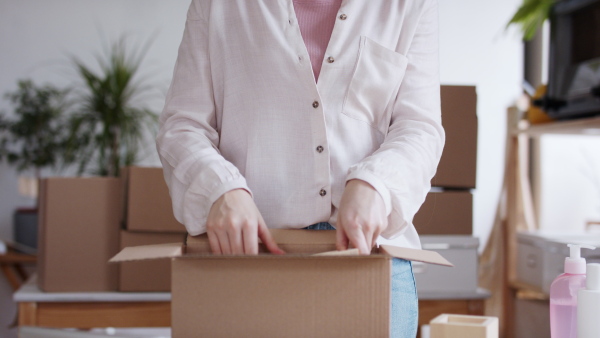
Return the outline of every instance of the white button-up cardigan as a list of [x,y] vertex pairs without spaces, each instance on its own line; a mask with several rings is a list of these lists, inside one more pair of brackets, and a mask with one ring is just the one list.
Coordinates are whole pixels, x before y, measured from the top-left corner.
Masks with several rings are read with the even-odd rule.
[[365,180],[378,191],[385,202],[389,225],[382,235],[397,245],[418,248],[420,243],[412,220],[426,196],[443,148],[444,132],[441,123],[438,60],[438,0],[344,0],[339,10],[318,81],[314,79],[309,57],[296,18],[292,0],[192,0],[172,82],[161,117],[157,145],[172,199],[175,217],[186,226],[189,233],[195,236],[206,231],[206,219],[211,206],[223,193],[238,188],[249,190],[269,228],[301,228],[315,223],[328,221],[335,226],[338,208],[346,182],[351,179]]

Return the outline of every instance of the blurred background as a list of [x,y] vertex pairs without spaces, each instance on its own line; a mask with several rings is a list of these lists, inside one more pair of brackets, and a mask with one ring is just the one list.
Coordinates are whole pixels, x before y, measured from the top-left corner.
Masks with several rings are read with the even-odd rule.
[[[30,0],[0,0],[0,93],[16,92],[19,79],[32,79],[37,85],[50,84],[60,87],[72,86],[81,84],[70,59],[73,55],[91,67],[97,65],[96,57],[108,45],[126,35],[128,49],[152,41],[138,71],[147,79],[145,85],[153,86],[154,97],[148,98],[147,107],[157,112],[161,110],[165,94],[168,88],[182,35],[189,0],[52,0],[48,1]],[[493,0],[440,0],[440,44],[441,82],[445,84],[477,85],[479,126],[478,153],[478,188],[474,195],[473,235],[482,237],[482,244],[492,225],[498,200],[503,172],[505,134],[505,111],[521,94],[521,81],[523,77],[523,47],[518,29],[505,30],[506,24],[519,6],[520,0],[497,1]],[[13,213],[17,207],[35,206],[35,200],[18,194],[18,174],[14,167],[0,162],[0,238],[13,239]],[[10,337],[5,328],[13,320],[16,309],[11,303],[11,290],[4,279],[0,277],[0,337]],[[150,134],[147,138],[148,151],[138,164],[143,165],[160,165],[154,150],[154,139]],[[11,112],[10,102],[3,98],[0,102],[0,111]],[[41,174],[47,176],[57,174],[46,168]],[[59,175],[73,174],[72,168]]]
[[[79,88],[85,85],[73,62],[75,58],[95,72],[100,70],[97,60],[106,56],[112,45],[122,39],[125,50],[141,52],[137,77],[145,93],[137,98],[137,104],[147,110],[160,113],[171,78],[190,0],[18,0],[0,0],[0,111],[10,118],[14,107],[4,94],[17,92],[19,80],[29,79],[39,86],[50,85],[60,88]],[[526,58],[522,35],[518,28],[505,26],[521,4],[522,0],[439,0],[441,84],[450,85],[476,85],[478,122],[477,189],[473,191],[473,236],[481,238],[480,252],[485,245],[496,215],[504,171],[506,131],[506,110],[521,97]],[[546,182],[538,209],[540,223],[551,229],[559,229],[565,223],[583,224],[586,219],[600,219],[600,186],[596,186],[600,164],[597,150],[600,145],[598,138],[554,136],[547,138],[548,147],[541,149],[548,167],[537,183]],[[35,176],[35,170],[31,169],[18,173],[15,166],[0,161],[0,239],[13,240],[13,215],[16,208],[35,207],[36,199],[29,197],[22,185],[19,192],[19,176]],[[12,323],[16,311],[10,287],[4,278],[0,278],[0,337],[16,336],[16,330],[5,328]],[[144,141],[137,158],[137,165],[160,166],[154,147],[152,128],[142,131]],[[41,169],[41,176],[77,175],[77,165],[72,165],[61,171],[48,168]],[[537,77],[541,84],[547,80],[542,64]],[[564,172],[576,172],[582,175],[568,175]],[[577,213],[565,213],[565,208]]]

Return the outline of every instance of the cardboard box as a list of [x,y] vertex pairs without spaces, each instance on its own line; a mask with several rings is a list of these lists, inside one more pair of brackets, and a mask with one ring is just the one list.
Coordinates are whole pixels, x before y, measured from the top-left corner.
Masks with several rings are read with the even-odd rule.
[[124,221],[126,229],[130,231],[167,232],[186,233],[185,227],[174,218],[172,204],[168,188],[164,179],[162,168],[128,167],[123,169],[121,175],[124,181],[126,200],[126,204]]
[[472,235],[473,209],[473,197],[470,191],[445,191],[443,192],[430,192],[427,196],[425,201],[412,221],[420,235]]
[[476,293],[478,286],[478,255],[479,239],[471,236],[445,235],[439,235],[435,236],[427,235],[421,237],[422,249],[435,251],[439,253],[444,257],[455,263],[454,268],[450,269],[446,267],[435,265],[431,265],[417,262],[413,263],[413,270],[418,292],[421,295],[426,294],[430,295],[434,294],[445,295],[452,294],[456,295],[463,294],[472,294]]
[[446,132],[446,141],[443,153],[435,176],[432,181],[432,185],[437,187],[460,188],[474,189],[476,186],[477,139],[478,127],[476,86],[451,86],[443,85],[441,89],[441,99],[442,123]]
[[[171,288],[171,271],[170,260],[159,260],[132,262],[124,262],[119,265],[119,291],[132,292],[170,292]],[[185,239],[185,234],[169,233],[164,233],[132,232],[122,230],[120,238],[120,248],[146,245],[172,243],[182,243]]]
[[39,208],[38,282],[39,289],[49,292],[115,291],[117,287],[119,267],[107,264],[107,260],[119,251],[120,216],[122,212],[122,189],[120,180],[116,178],[47,178],[40,181]]
[[172,321],[173,337],[186,337],[197,336],[199,332],[208,337],[385,337],[389,336],[391,258],[396,257],[445,265],[452,265],[437,253],[428,251],[409,249],[383,245],[368,256],[358,256],[357,249],[320,255],[312,255],[335,250],[335,231],[285,230],[271,230],[275,240],[287,254],[283,255],[262,254],[255,256],[217,256],[209,254],[209,244],[206,236],[188,237],[185,244],[162,245],[126,248],[110,261],[114,262],[167,257],[172,257]]
[[468,315],[462,315],[442,314],[430,321],[430,338],[499,338],[499,325],[497,317],[474,316]]

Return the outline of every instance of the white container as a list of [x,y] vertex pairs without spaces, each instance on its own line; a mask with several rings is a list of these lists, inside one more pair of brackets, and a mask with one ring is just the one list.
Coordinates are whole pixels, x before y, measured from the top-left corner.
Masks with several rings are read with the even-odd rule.
[[[530,285],[539,289],[549,295],[550,291],[550,285],[556,277],[564,272],[564,265],[565,257],[569,256],[570,252],[566,244],[573,243],[587,244],[593,246],[600,247],[600,234],[586,234],[580,235],[532,233],[519,233],[517,236],[517,281]],[[581,255],[589,263],[600,263],[600,250],[590,251],[584,250]]]
[[578,296],[577,322],[578,332],[578,338],[596,338],[600,337],[600,322],[599,318],[600,312],[600,264],[594,263],[587,265],[587,273],[586,288],[579,291]]
[[475,293],[478,287],[478,251],[479,241],[477,237],[456,235],[425,235],[420,237],[423,250],[424,249],[438,252],[456,265],[452,268],[434,266],[430,264],[420,264],[417,262],[413,262],[413,268],[417,289],[420,296],[424,294],[434,293],[438,294],[443,293]]

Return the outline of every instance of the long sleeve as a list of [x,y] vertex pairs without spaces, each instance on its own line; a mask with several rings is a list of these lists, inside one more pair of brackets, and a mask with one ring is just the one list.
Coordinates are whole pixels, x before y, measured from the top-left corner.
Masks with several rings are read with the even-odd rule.
[[185,225],[190,235],[197,235],[206,232],[206,219],[211,206],[222,194],[230,190],[241,188],[250,191],[244,178],[236,167],[222,156],[218,150],[219,140],[211,75],[211,68],[208,47],[209,39],[208,26],[198,1],[193,1],[189,10],[183,39],[181,43],[172,81],[160,119],[160,127],[156,142],[159,155],[163,166],[165,179],[169,187],[176,219]]
[[408,65],[397,96],[394,103],[390,125],[384,141],[380,148],[374,153],[349,169],[347,180],[360,179],[369,183],[380,193],[384,200],[388,214],[388,227],[381,236],[390,239],[399,236],[406,227],[412,224],[412,219],[422,204],[430,188],[430,180],[434,175],[442,152],[445,136],[441,121],[439,83],[438,44],[438,6],[436,0],[429,2],[423,10],[407,53]]

